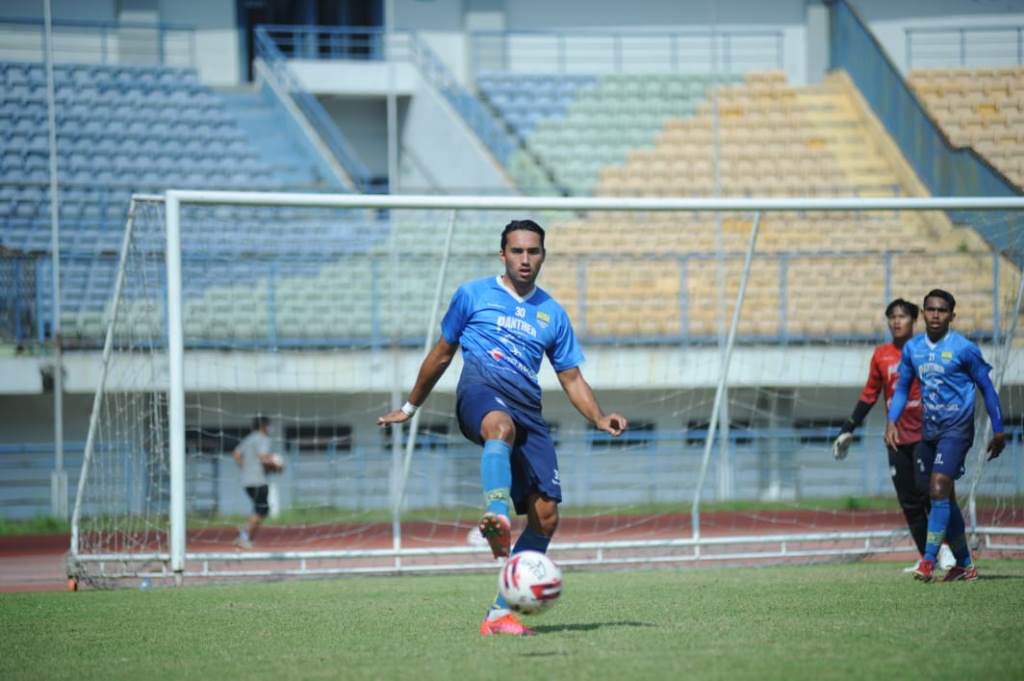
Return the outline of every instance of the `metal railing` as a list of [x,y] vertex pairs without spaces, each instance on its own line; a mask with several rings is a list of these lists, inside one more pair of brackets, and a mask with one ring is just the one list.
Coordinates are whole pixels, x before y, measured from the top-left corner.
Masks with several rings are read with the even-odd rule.
[[[882,455],[882,432],[868,428],[859,430],[847,461],[835,462],[829,447],[839,428],[762,427],[736,424],[729,430],[728,447],[731,464],[757,470],[757,475],[739,477],[728,499],[755,500],[764,497],[771,482],[784,486],[794,500],[886,496],[891,495],[887,459]],[[575,505],[585,507],[605,503],[646,503],[685,498],[690,490],[679,482],[692,481],[706,430],[699,428],[628,431],[628,447],[592,430],[560,429],[553,432],[564,471],[587,471],[587,475],[574,475],[567,484]],[[287,473],[275,482],[282,487],[282,505],[367,510],[388,508],[387,488],[370,484],[387,470],[379,464],[390,460],[390,446],[376,439],[361,442],[357,437],[346,451],[307,452],[286,439],[282,444],[290,462]],[[0,443],[0,518],[29,519],[49,515],[49,474],[53,453],[52,443]],[[420,463],[428,472],[416,482],[420,507],[442,506],[445,499],[473,505],[476,501],[474,461],[479,460],[479,450],[457,436],[423,436],[432,442],[421,448]],[[221,455],[189,453],[189,513],[240,512],[242,496],[239,487],[216,484],[220,476],[237,474],[227,452]],[[1002,454],[1003,478],[998,483],[1001,494],[1024,493],[1021,428],[1009,425],[1006,451]],[[84,442],[65,442],[72,478],[77,477]],[[646,476],[642,485],[622,485],[624,469]],[[431,481],[440,481],[443,489],[431,488]]]
[[[693,287],[692,274],[700,264],[716,262],[716,253],[626,255],[597,253],[559,256],[575,274],[579,296],[561,301],[573,315],[576,334],[587,344],[657,345],[662,344],[717,344],[717,329],[704,329],[696,324],[688,293]],[[327,347],[382,347],[393,339],[385,320],[389,302],[376,293],[385,289],[391,255],[378,253],[360,256],[369,262],[368,296],[361,299],[369,308],[369,325],[363,328],[351,324],[347,334],[310,335],[306,329],[278,323],[281,309],[296,302],[279,299],[278,291],[296,282],[294,259],[284,256],[230,255],[235,266],[245,267],[244,259],[266,284],[266,297],[255,302],[266,310],[267,323],[258,331],[241,331],[229,337],[194,331],[185,336],[185,344],[191,348],[227,348],[243,350],[272,348],[287,349]],[[674,310],[673,328],[627,335],[594,330],[595,318],[608,318],[607,309],[587,295],[592,268],[608,264],[610,258],[673,264],[679,283],[678,294],[666,307]],[[791,269],[818,259],[832,265],[841,260],[874,257],[882,263],[882,287],[877,299],[868,303],[880,311],[895,294],[892,280],[902,270],[901,257],[920,259],[921,252],[795,252],[757,253],[758,263],[769,263],[777,274],[777,305],[758,314],[758,321],[777,320],[777,331],[758,334],[740,331],[739,342],[787,345],[828,342],[879,342],[880,332],[828,329],[812,332],[791,318],[792,298],[803,294],[792,290]],[[49,288],[49,254],[0,254],[0,339],[25,347],[46,345],[52,316]],[[991,268],[991,307],[978,317],[990,320],[962,331],[976,341],[999,340],[1004,298],[1013,294],[1001,284],[999,254],[975,255],[979,265]],[[102,341],[102,328],[79,328],[75,320],[84,316],[97,317],[107,300],[96,297],[97,287],[88,301],[83,299],[63,309],[63,330],[65,346],[85,349],[98,347]],[[97,272],[96,259],[108,260],[112,277],[117,255],[65,251],[62,255],[62,276],[73,282],[73,270]],[[188,262],[197,272],[217,270],[225,255],[191,254]],[[403,267],[429,269],[432,256],[403,254]],[[481,255],[453,254],[453,263],[478,262]],[[409,347],[423,343],[420,336],[401,337],[400,344]],[[336,262],[326,245],[320,263]],[[965,256],[961,253],[928,253],[928,257]],[[740,253],[726,254],[726,263],[743,258]],[[310,290],[319,286],[315,280],[309,280]],[[311,323],[318,314],[311,310],[308,317]],[[312,264],[309,259],[302,259],[303,266]],[[959,290],[958,297],[972,292]]]
[[338,27],[265,25],[256,28],[258,46],[267,49],[272,46],[274,55],[286,59],[383,61],[389,52],[394,60],[413,64],[425,80],[438,91],[502,164],[519,144],[477,97],[463,86],[443,61],[417,34],[409,32],[393,32],[389,38],[381,27]]
[[781,30],[739,31],[701,29],[690,31],[662,32],[618,32],[478,31],[470,34],[471,60],[474,72],[571,73],[585,74],[626,72],[741,73],[752,70],[783,69],[784,38]]
[[[80,20],[53,20],[52,25],[53,33],[53,56],[55,62],[112,65],[154,65],[190,67],[196,66],[195,26],[183,24]],[[6,19],[0,19],[0,61],[42,61],[44,57],[44,25],[41,19]]]
[[306,90],[288,65],[288,57],[278,46],[278,40],[283,38],[289,50],[294,52],[299,38],[307,35],[298,27],[256,26],[254,33],[257,56],[262,58],[277,80],[287,91],[293,102],[305,116],[324,143],[352,180],[358,191],[365,193],[386,193],[387,187],[376,180],[366,165],[359,157],[350,143],[315,96]]
[[1011,26],[983,26],[928,28],[905,28],[905,57],[907,70],[918,68],[1011,66],[1024,65],[1024,25]]

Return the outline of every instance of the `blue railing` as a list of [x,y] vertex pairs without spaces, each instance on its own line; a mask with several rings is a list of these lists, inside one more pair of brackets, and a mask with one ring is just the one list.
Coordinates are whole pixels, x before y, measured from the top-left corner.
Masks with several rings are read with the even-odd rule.
[[[293,102],[302,112],[338,162],[350,177],[358,191],[365,193],[387,193],[387,185],[377,181],[318,100],[304,88],[289,66],[286,55],[278,48],[277,36],[283,32],[294,37],[302,35],[303,27],[257,26],[254,32],[257,55],[262,58],[275,77],[287,91]],[[286,43],[294,49],[295,43],[290,41]]]
[[[54,62],[143,65],[156,65],[194,67],[196,63],[195,26],[187,24],[78,20],[59,19],[52,22]],[[44,22],[40,19],[1,18],[0,23],[0,60],[15,61],[40,61],[44,59]]]
[[[617,439],[579,428],[552,428],[568,495],[576,506],[602,506],[678,500],[682,509],[691,497],[706,433],[704,427],[630,430]],[[797,499],[820,499],[853,496],[891,496],[892,490],[880,432],[867,427],[857,432],[850,457],[844,462],[833,462],[829,445],[838,427],[799,427],[795,425],[775,428],[733,423],[729,431],[728,448],[733,469],[757,474],[737,475],[727,499],[758,499],[771,484],[785,486]],[[357,436],[344,451],[303,451],[287,438],[282,443],[291,460],[287,473],[277,481],[284,505],[315,505],[333,507],[387,508],[387,489],[377,484],[387,473],[391,452],[378,436],[361,439]],[[473,503],[477,494],[467,482],[476,475],[470,462],[479,459],[479,450],[456,434],[421,433],[422,444],[410,485],[422,485],[421,507]],[[51,443],[2,443],[0,451],[0,518],[25,519],[48,515],[53,451]],[[240,488],[217,482],[238,472],[226,452],[190,455],[188,466],[189,510],[229,514],[242,511]],[[1024,491],[1020,426],[1008,426],[1007,448],[998,460],[986,465],[979,496],[1011,497]],[[123,466],[121,478],[107,488],[107,499],[129,515],[143,512],[132,500],[142,496],[163,510],[168,500],[157,479],[123,473],[134,469],[132,460],[124,457],[125,448],[113,447],[110,452]],[[65,442],[71,505],[84,442]],[[342,482],[342,487],[309,485],[313,480]],[[440,485],[447,485],[447,494],[436,494]],[[703,491],[714,496],[711,483]],[[722,465],[716,456],[713,467]]]
[[982,26],[927,28],[905,28],[905,50],[906,68],[973,67],[1012,66],[1024,65],[1024,26]]
[[500,162],[504,164],[512,153],[519,145],[513,136],[509,134],[482,102],[474,95],[461,85],[452,72],[428,45],[416,35],[412,33],[410,44],[410,57],[425,79],[439,91]]
[[[830,66],[834,69],[845,69],[931,193],[935,196],[1018,196],[1022,191],[973,149],[956,148],[926,110],[866,25],[845,0],[830,0]],[[977,231],[997,249],[1006,253],[1019,264],[1024,264],[1024,257],[1016,238],[1017,230],[987,230],[976,226]],[[975,223],[976,214],[957,213],[950,216],[954,221],[969,224]]]
[[[429,46],[415,33],[393,33],[390,39],[391,54],[394,60],[411,62],[429,83],[437,89],[500,162],[504,163],[518,144],[484,105],[460,83],[451,71]],[[376,61],[386,59],[387,36],[381,27],[263,26],[256,29],[260,40],[272,45],[276,54],[286,58],[306,59]]]
[[505,72],[538,73],[578,73],[589,74],[623,72],[646,73],[655,72],[732,73],[783,68],[784,40],[782,31],[773,30],[747,31],[701,29],[690,31],[665,32],[527,31],[478,31],[470,34],[471,57],[474,73]]
[[[381,294],[390,275],[390,254],[364,255],[370,264],[365,290],[370,292],[358,301],[368,309],[369,324],[346,335],[311,336],[299,323],[298,328],[280,323],[282,307],[291,304],[277,293],[287,281],[293,288],[297,275],[294,259],[269,253],[263,257],[234,253],[229,256],[193,254],[186,257],[193,267],[209,270],[221,267],[226,257],[267,283],[266,297],[256,304],[265,308],[267,323],[263,330],[222,338],[188,335],[185,340],[187,346],[245,349],[329,347],[382,347],[393,339],[384,321],[389,303]],[[802,261],[872,257],[882,263],[882,286],[877,300],[866,301],[863,297],[850,298],[858,304],[868,302],[879,312],[894,295],[893,277],[905,267],[900,258],[920,259],[924,253],[890,252],[786,252],[757,255],[758,261],[777,268],[777,306],[752,313],[761,321],[774,321],[778,331],[754,335],[746,333],[741,320],[740,343],[791,344],[830,342],[879,342],[881,333],[827,330],[808,332],[790,318],[792,297],[800,293],[790,291],[790,270]],[[588,344],[712,344],[718,341],[717,330],[700,329],[694,322],[688,293],[695,264],[715,261],[714,253],[698,253],[643,256],[651,262],[672,263],[679,281],[678,297],[666,305],[675,311],[675,330],[631,335],[596,332],[592,327],[594,311],[587,293],[592,264],[603,265],[622,258],[619,254],[561,255],[562,262],[572,261],[579,297],[561,300],[574,317],[576,333]],[[0,340],[23,346],[46,344],[52,316],[49,286],[49,255],[0,256]],[[79,291],[77,304],[65,307],[64,340],[68,347],[96,348],[102,341],[102,331],[77,329],[72,321],[83,310],[94,316],[102,311],[108,299],[96,288],[87,301]],[[999,340],[1005,292],[999,275],[1000,255],[994,254],[978,257],[978,266],[992,269],[990,325],[961,328],[965,334],[978,341]],[[69,267],[88,266],[100,257],[109,259],[111,277],[117,256],[67,252],[61,254],[65,280],[72,281]],[[301,260],[305,268],[336,261],[329,252]],[[405,347],[422,344],[422,336],[412,335],[399,339]],[[406,267],[422,267],[429,258],[425,255]],[[742,256],[733,253],[726,258],[734,265]],[[232,281],[251,281],[250,275],[241,274]],[[453,263],[460,264],[466,257],[455,253]],[[958,297],[977,292],[954,289]],[[934,258],[962,254],[930,253]]]

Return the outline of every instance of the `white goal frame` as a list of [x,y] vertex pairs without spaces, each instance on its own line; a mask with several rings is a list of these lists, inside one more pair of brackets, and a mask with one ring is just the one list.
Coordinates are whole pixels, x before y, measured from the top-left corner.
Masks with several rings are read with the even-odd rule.
[[[589,557],[560,561],[563,565],[642,564],[801,558],[853,557],[906,551],[906,546],[895,546],[892,539],[910,535],[905,529],[882,531],[826,532],[702,538],[700,530],[700,498],[707,474],[723,393],[727,385],[731,356],[763,212],[788,211],[1024,211],[1024,197],[900,198],[569,198],[490,196],[350,195],[182,190],[171,190],[162,195],[132,197],[112,304],[107,312],[102,368],[92,413],[73,514],[69,564],[96,563],[102,574],[109,565],[111,577],[138,576],[173,577],[179,584],[184,577],[245,577],[353,573],[406,573],[490,569],[494,563],[478,561],[479,549],[463,546],[423,549],[403,548],[398,514],[416,431],[413,423],[403,458],[396,448],[392,549],[246,552],[189,552],[186,541],[184,334],[182,314],[181,244],[181,210],[183,205],[217,204],[362,209],[430,209],[455,212],[460,210],[706,212],[743,212],[754,216],[731,323],[729,328],[697,485],[691,507],[693,521],[690,536],[661,540],[554,543],[553,550],[583,552]],[[138,201],[163,201],[166,221],[166,260],[170,515],[169,552],[88,554],[79,551],[79,524],[83,494],[93,454],[98,407],[104,390],[111,352],[111,344],[135,208]],[[971,513],[972,529],[990,549],[1020,550],[1021,544],[1001,544],[1008,536],[1024,536],[1023,528],[977,526]],[[389,559],[387,567],[313,568],[306,563],[322,559],[372,558]],[[998,389],[1016,328],[1015,321],[995,357],[995,376]],[[287,561],[295,567],[271,570],[244,568],[245,561]],[[403,564],[402,559],[426,556],[450,556],[450,562],[439,564]],[[606,554],[630,549],[670,550],[633,557]],[[824,541],[841,541],[856,544],[837,549],[819,546]],[[211,564],[238,561],[238,569],[211,569]],[[451,246],[451,222],[441,269],[442,277]],[[1015,308],[1019,310],[1024,289],[1023,277]],[[972,510],[977,479],[973,480],[969,502]],[[440,282],[431,319],[436,319]],[[158,571],[145,564],[154,562],[164,565]],[[433,328],[425,330],[428,346]],[[756,544],[757,550],[740,548]]]

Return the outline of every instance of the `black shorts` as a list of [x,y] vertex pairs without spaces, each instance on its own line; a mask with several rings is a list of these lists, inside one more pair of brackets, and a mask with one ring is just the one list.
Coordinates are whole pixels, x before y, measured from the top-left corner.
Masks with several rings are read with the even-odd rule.
[[253,502],[254,513],[262,517],[266,517],[269,513],[268,494],[268,485],[261,485],[259,486],[248,486],[244,489]]

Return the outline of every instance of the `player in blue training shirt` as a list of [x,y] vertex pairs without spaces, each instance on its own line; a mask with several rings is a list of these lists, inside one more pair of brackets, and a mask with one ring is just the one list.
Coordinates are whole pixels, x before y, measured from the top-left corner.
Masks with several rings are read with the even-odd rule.
[[926,484],[931,498],[925,554],[914,571],[915,580],[932,581],[937,552],[945,537],[956,558],[958,564],[946,573],[943,581],[976,580],[978,576],[967,545],[964,519],[955,497],[955,481],[964,473],[964,460],[974,441],[975,386],[981,389],[994,434],[987,447],[990,459],[997,458],[1006,445],[999,398],[989,376],[991,367],[984,361],[978,346],[949,328],[954,317],[955,299],[949,292],[935,288],[925,296],[923,308],[927,334],[916,336],[905,344],[902,352],[899,379],[889,410],[885,438],[890,448],[899,446],[897,424],[904,408],[912,381],[917,377],[921,386],[923,413],[922,439],[915,449],[916,469],[922,486]]
[[[548,357],[567,396],[579,412],[598,429],[618,437],[628,426],[621,414],[604,414],[579,368],[584,358],[565,310],[535,283],[545,258],[544,230],[532,220],[511,221],[501,233],[501,256],[505,273],[465,283],[455,292],[441,326],[442,336],[421,364],[415,384],[404,406],[377,419],[380,426],[406,422],[426,399],[461,345],[464,364],[457,389],[456,408],[460,429],[468,439],[483,446],[481,473],[486,509],[478,527],[497,559],[526,550],[545,552],[558,523],[558,505],[562,498],[556,453],[541,408],[541,392],[537,375],[544,355]],[[499,594],[480,627],[483,636],[533,634],[509,610]],[[519,515],[527,514],[527,525],[513,548],[511,544],[510,503]]]

